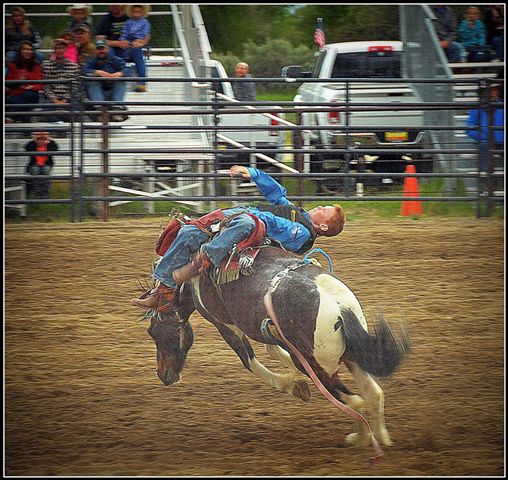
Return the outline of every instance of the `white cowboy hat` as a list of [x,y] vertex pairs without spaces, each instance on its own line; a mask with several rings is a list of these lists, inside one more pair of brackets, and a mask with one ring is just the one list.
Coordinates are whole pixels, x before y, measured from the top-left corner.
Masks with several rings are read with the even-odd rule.
[[69,13],[70,14],[72,10],[76,10],[81,9],[85,10],[87,15],[89,15],[92,11],[92,7],[86,4],[74,4],[71,6],[67,7],[67,13]]
[[131,11],[134,6],[139,6],[143,7],[143,15],[144,17],[148,16],[151,10],[151,6],[147,4],[128,4],[124,6],[127,15],[131,18]]

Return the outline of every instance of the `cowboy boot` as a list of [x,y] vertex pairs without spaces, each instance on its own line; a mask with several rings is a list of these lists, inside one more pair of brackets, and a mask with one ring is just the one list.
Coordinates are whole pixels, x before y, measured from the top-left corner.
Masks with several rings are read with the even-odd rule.
[[203,252],[198,252],[191,262],[178,269],[173,272],[173,278],[177,284],[181,284],[189,280],[197,275],[202,271],[210,266],[211,262],[207,255]]
[[169,302],[174,298],[175,289],[167,286],[161,282],[157,287],[157,288],[151,291],[147,292],[140,297],[131,300],[131,304],[142,308],[149,309],[158,308],[161,304]]

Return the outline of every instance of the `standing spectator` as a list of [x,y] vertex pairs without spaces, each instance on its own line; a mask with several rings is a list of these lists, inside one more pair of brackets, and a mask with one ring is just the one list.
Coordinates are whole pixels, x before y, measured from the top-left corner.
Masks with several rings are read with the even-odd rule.
[[[66,30],[61,33],[57,38],[66,42],[66,49],[64,57],[70,61],[77,64],[78,62],[78,49],[74,42],[74,39],[71,30]],[[53,52],[49,60],[55,60],[56,56],[56,52]]]
[[[489,112],[485,109],[479,109],[470,110],[467,122],[467,127],[480,127],[479,129],[467,130],[467,135],[478,143],[480,159],[480,170],[485,173],[488,169],[489,147],[489,137],[490,133],[489,124]],[[500,84],[492,84],[489,88],[480,90],[480,99],[494,104],[501,102]],[[493,126],[500,127],[504,126],[504,107],[494,105]],[[504,130],[493,130],[494,148],[502,150],[504,145]]]
[[[43,73],[40,63],[36,60],[34,49],[29,41],[22,41],[19,51],[14,61],[8,64],[8,70],[6,80],[33,80],[35,81],[43,79]],[[15,84],[7,86],[5,101],[7,111],[7,105],[30,104],[38,104],[39,100],[39,93],[42,89],[42,84],[34,82],[32,83]],[[34,108],[28,107],[16,107],[14,109],[20,111],[30,111]],[[18,117],[20,121],[29,122],[31,117]],[[9,119],[5,119],[9,123]]]
[[[30,154],[30,160],[26,167],[26,173],[30,175],[48,177],[54,165],[53,158],[48,152],[58,151],[58,146],[55,141],[51,139],[49,132],[35,132],[32,136],[32,140],[25,145],[25,151],[30,152],[38,152]],[[27,188],[29,194],[32,190],[38,198],[49,198],[50,185],[51,183],[48,178],[37,178],[35,181],[28,182]]]
[[485,23],[487,31],[487,43],[493,46],[496,52],[497,58],[502,61],[504,61],[504,4],[499,5],[489,5],[485,13]]
[[44,59],[44,55],[37,49],[40,49],[42,43],[40,35],[36,29],[25,16],[26,12],[22,7],[16,6],[10,9],[11,16],[7,19],[5,27],[5,43],[6,57],[8,62],[13,62],[20,47],[22,41],[29,41],[35,50],[35,55],[40,64]]
[[129,42],[126,40],[119,40],[121,34],[125,23],[129,18],[125,12],[124,4],[111,4],[107,6],[109,11],[101,20],[95,31],[95,38],[106,40],[108,44],[112,49],[116,56],[123,57],[123,50],[129,47]]
[[[232,82],[232,86],[234,93],[236,99],[240,101],[256,101],[256,90],[254,82]],[[239,62],[235,68],[235,77],[238,78],[253,78],[249,73],[249,65],[244,62]]]
[[[128,70],[123,59],[116,56],[110,50],[105,40],[96,40],[96,55],[91,57],[86,63],[83,69],[83,74],[88,76],[99,77],[104,80],[87,82],[88,88],[88,94],[91,101],[106,101],[123,102],[126,89],[126,82],[122,81],[108,81],[107,78],[119,78],[123,76],[128,76]],[[125,118],[119,115],[111,117],[113,121],[123,121]],[[100,120],[106,120],[101,117]]]
[[95,52],[95,48],[94,44],[91,39],[91,31],[87,24],[80,24],[74,27],[73,32],[74,42],[78,49],[78,63],[80,67],[83,67],[86,62]]
[[79,81],[80,69],[77,63],[73,63],[65,57],[68,45],[66,40],[59,38],[54,41],[54,55],[48,60],[44,61],[42,66],[45,80],[71,80],[71,84],[67,83],[44,84],[44,93],[47,101],[52,107],[52,109],[63,109],[68,108],[73,101],[75,105],[80,97],[79,90]]
[[69,28],[72,29],[78,25],[85,24],[89,27],[90,31],[92,31],[92,19],[90,15],[92,11],[92,7],[86,4],[75,4],[67,8],[67,13],[71,16]]
[[479,19],[480,15],[480,9],[474,6],[467,7],[465,18],[460,24],[459,29],[459,34],[460,42],[469,52],[470,47],[486,45],[486,31],[484,23]]
[[[132,60],[136,68],[137,77],[146,77],[146,67],[144,59],[143,48],[149,43],[151,35],[151,24],[145,17],[150,13],[150,5],[142,4],[144,5],[128,5],[126,10],[127,14],[130,18],[125,22],[124,27],[120,36],[120,40],[125,40],[129,42],[129,47],[125,49],[123,58],[127,61]],[[144,81],[139,81],[133,91],[138,92],[146,92],[146,85]]]
[[449,6],[438,4],[431,7],[436,18],[435,29],[440,45],[443,49],[446,56],[449,62],[465,62],[467,54],[463,46],[456,41],[457,37],[457,20],[454,12]]

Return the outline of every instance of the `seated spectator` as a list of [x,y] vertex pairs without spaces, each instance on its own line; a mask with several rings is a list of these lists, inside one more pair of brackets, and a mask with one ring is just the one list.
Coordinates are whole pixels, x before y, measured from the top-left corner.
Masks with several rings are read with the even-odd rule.
[[36,29],[25,16],[25,11],[22,7],[16,6],[10,9],[11,16],[6,20],[5,29],[5,47],[7,62],[13,62],[20,47],[22,41],[29,41],[35,50],[35,55],[40,64],[44,59],[44,55],[37,49],[40,49],[42,43],[40,35]]
[[[256,88],[254,82],[232,82],[232,86],[234,93],[235,98],[240,101],[256,101]],[[244,62],[239,62],[235,68],[235,77],[238,78],[253,78],[249,73],[249,65]]]
[[[41,66],[35,57],[35,53],[31,43],[27,41],[22,41],[19,51],[14,61],[8,64],[8,70],[6,80],[43,80],[43,74]],[[6,85],[6,97],[5,95],[6,110],[9,110],[8,106],[12,105],[16,106],[10,110],[27,111],[31,111],[39,101],[39,93],[42,89],[42,84],[34,82],[29,84],[25,83],[21,84]],[[24,122],[30,122],[30,116],[19,116],[18,120]],[[34,104],[34,107],[17,107],[18,104]],[[8,119],[6,121],[10,123]]]
[[[105,40],[96,40],[96,54],[90,58],[88,60],[83,68],[83,75],[102,78],[100,80],[87,82],[88,94],[91,101],[104,101],[123,102],[125,97],[126,85],[126,81],[107,81],[111,78],[119,78],[123,76],[128,76],[128,70],[123,59],[116,56],[110,50]],[[112,121],[123,121],[125,117],[118,115],[112,117]],[[106,119],[100,115],[99,119],[104,122]],[[119,105],[112,108],[122,109]]]
[[121,34],[125,23],[129,18],[125,11],[124,5],[120,4],[112,4],[108,6],[109,12],[102,18],[95,31],[95,38],[106,40],[109,46],[113,51],[116,56],[123,58],[123,50],[129,47],[129,42],[126,40],[119,40]]
[[[482,172],[488,172],[489,148],[489,138],[491,131],[489,124],[496,127],[504,127],[504,107],[494,105],[493,120],[493,125],[489,121],[489,114],[487,110],[482,108],[471,110],[467,121],[467,127],[480,127],[479,129],[467,130],[467,135],[478,143],[480,164],[479,167]],[[497,103],[501,103],[501,86],[498,84],[493,84],[487,89],[481,89],[480,94],[480,98],[488,102]],[[502,150],[504,146],[504,130],[492,130],[493,136],[494,149],[498,149]]]
[[95,46],[91,38],[91,31],[87,24],[80,24],[76,26],[72,31],[75,45],[77,46],[78,52],[78,63],[82,68],[91,56],[95,54]]
[[433,12],[436,17],[435,29],[440,44],[449,62],[466,62],[467,53],[464,47],[456,41],[457,37],[457,22],[455,14],[451,7],[444,5],[432,5]]
[[[73,63],[78,63],[78,49],[74,42],[74,39],[71,30],[67,30],[63,32],[58,36],[58,40],[63,40],[66,44],[66,49],[64,57]],[[56,52],[53,52],[50,57],[50,60],[55,60],[56,56]]]
[[[66,109],[70,108],[71,103],[74,103],[74,107],[77,108],[77,103],[80,97],[79,86],[80,67],[65,57],[68,45],[67,41],[61,38],[54,39],[54,52],[50,59],[43,62],[42,67],[45,80],[71,80],[71,85],[67,82],[50,84],[44,84],[43,89],[45,96],[46,102],[51,105],[51,110]],[[52,120],[60,120],[56,117],[51,117]]]
[[[129,42],[129,46],[124,50],[123,57],[126,61],[132,60],[135,65],[137,77],[146,77],[146,68],[143,51],[143,48],[149,43],[151,35],[151,23],[145,18],[149,13],[150,9],[149,5],[127,5],[127,14],[130,18],[124,23],[124,27],[120,36],[120,40]],[[145,81],[138,81],[136,86],[133,91],[138,92],[146,92],[146,85]]]
[[485,13],[485,23],[487,31],[487,43],[495,48],[497,59],[504,61],[504,3],[499,5],[489,5]]
[[[54,140],[50,136],[49,132],[35,132],[32,136],[32,140],[25,145],[25,151],[30,152],[38,152],[30,154],[30,160],[26,167],[26,173],[35,176],[49,176],[54,165],[53,158],[48,152],[58,151],[58,146]],[[49,179],[45,178],[38,178],[27,183],[27,194],[33,192],[39,198],[49,198],[50,187],[51,183]]]
[[460,42],[468,52],[468,60],[473,61],[477,60],[474,56],[474,47],[482,46],[486,46],[486,31],[484,23],[479,19],[480,15],[480,9],[474,6],[469,6],[466,11],[465,18],[459,25],[459,36]]
[[85,24],[89,27],[90,31],[92,31],[92,17],[89,15],[92,11],[92,7],[86,4],[75,4],[67,8],[67,13],[71,16],[69,28],[71,30],[78,25]]

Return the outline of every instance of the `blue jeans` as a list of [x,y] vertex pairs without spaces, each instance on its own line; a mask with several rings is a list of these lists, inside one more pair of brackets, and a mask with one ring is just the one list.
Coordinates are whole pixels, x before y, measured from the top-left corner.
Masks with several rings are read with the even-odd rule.
[[[223,261],[237,243],[249,237],[254,230],[255,226],[254,220],[248,214],[245,214],[234,217],[227,227],[218,235],[211,242],[207,243],[209,236],[194,225],[184,225],[180,230],[175,240],[160,261],[154,271],[153,277],[171,288],[175,288],[176,284],[172,275],[174,271],[190,262],[192,254],[196,252],[200,249],[207,254],[214,266],[219,267]],[[235,209],[231,209],[224,212],[226,216]]]
[[32,181],[27,182],[28,186],[28,191],[33,191],[37,197],[42,198],[48,198],[49,196],[50,186],[51,182],[48,176],[49,176],[52,167],[47,165],[43,166],[33,165],[29,168],[29,174],[35,176],[41,176],[47,178],[39,178]]
[[[123,58],[127,61],[133,61],[135,65],[137,75],[132,75],[139,77],[147,77],[147,71],[144,59],[143,50],[142,48],[128,48],[123,51]],[[136,83],[143,86],[145,82],[141,81],[139,81]]]
[[[10,110],[13,111],[27,112],[31,111],[35,108],[39,101],[39,91],[28,90],[18,95],[5,96],[5,102],[6,106],[5,108],[6,112]],[[17,105],[20,104],[34,104],[34,107],[14,107],[10,108],[6,105]],[[30,116],[20,116],[16,118],[23,122],[30,122]]]
[[450,63],[459,62],[465,61],[467,57],[467,53],[463,45],[457,42],[451,41],[448,48],[445,48],[444,51],[447,58]]
[[105,88],[103,82],[99,81],[93,81],[88,84],[88,93],[90,101],[106,101],[123,102],[124,100],[126,89],[126,82],[122,81],[114,81],[109,83],[111,84],[110,88]]

